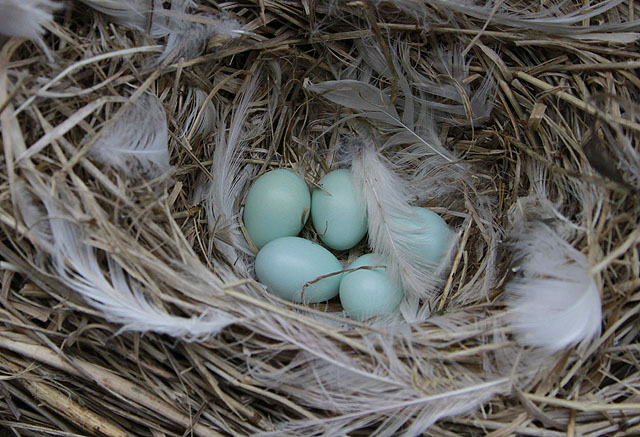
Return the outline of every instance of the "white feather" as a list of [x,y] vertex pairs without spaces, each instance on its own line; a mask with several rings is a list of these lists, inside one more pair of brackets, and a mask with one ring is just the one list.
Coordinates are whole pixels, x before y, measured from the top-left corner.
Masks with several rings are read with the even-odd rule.
[[511,313],[510,322],[517,335],[519,342],[525,345],[535,346],[553,352],[581,342],[588,342],[599,334],[601,322],[601,303],[597,282],[589,273],[589,265],[586,256],[572,247],[547,225],[537,222],[529,227],[519,238],[515,245],[514,255],[522,260],[518,268],[519,278],[513,280],[506,286],[507,300]]
[[[328,412],[326,417],[306,417],[280,424],[277,431],[267,435],[312,435],[323,436],[350,435],[366,429],[368,436],[420,435],[439,419],[469,412],[499,393],[509,392],[513,380],[505,373],[497,373],[490,370],[478,373],[454,359],[447,362],[448,372],[442,372],[438,367],[439,361],[430,361],[430,350],[435,356],[438,347],[428,339],[433,337],[425,334],[420,345],[422,355],[419,360],[412,349],[412,330],[421,328],[405,326],[404,333],[400,329],[366,334],[355,338],[364,348],[377,352],[374,361],[362,360],[358,354],[347,353],[337,344],[316,331],[305,330],[294,324],[283,322],[281,326],[258,318],[257,323],[268,323],[270,335],[284,345],[292,344],[301,351],[290,361],[278,368],[261,365],[260,354],[254,357],[255,365],[249,368],[250,375],[270,388],[287,392],[297,404]],[[460,321],[456,326],[455,337],[457,342],[471,335],[477,336],[482,328]],[[263,354],[274,354],[273,350],[265,350]],[[523,369],[522,374],[530,374],[530,369]],[[511,362],[502,366],[510,370]]]
[[[409,44],[396,43],[390,47],[393,63],[393,71],[375,40],[365,39],[355,43],[364,62],[380,75],[398,83],[404,97],[409,96],[403,112],[409,110],[408,119],[413,116],[412,99],[418,104],[422,113],[431,112],[436,119],[459,125],[476,124],[486,119],[492,111],[495,98],[495,83],[491,74],[486,74],[480,84],[474,90],[466,81],[470,74],[470,63],[463,54],[461,47],[455,47],[449,50],[441,49],[424,54],[425,58],[430,60],[434,71],[428,77],[420,73],[421,68],[428,68],[411,60]],[[426,93],[426,97],[412,97],[411,85],[421,94]],[[434,96],[446,101],[434,101]],[[467,108],[465,101],[469,103]]]
[[122,112],[107,123],[90,149],[91,156],[102,163],[129,174],[136,176],[158,176],[169,172],[168,130],[165,111],[160,100],[153,94],[143,94],[136,101],[128,103]]
[[203,179],[196,189],[195,197],[203,200],[205,207],[209,228],[214,231],[214,242],[216,247],[241,274],[246,274],[247,269],[244,260],[244,255],[252,254],[241,232],[238,219],[240,196],[253,172],[250,166],[243,165],[244,151],[248,141],[257,132],[250,132],[246,125],[249,116],[250,106],[260,80],[261,75],[256,72],[245,89],[239,102],[234,108],[228,129],[226,119],[219,120],[215,137],[215,146],[211,170],[212,180]]
[[[402,283],[405,293],[409,297],[427,300],[433,297],[436,288],[440,283],[443,266],[448,258],[446,256],[441,265],[435,265],[423,257],[415,243],[416,237],[425,231],[418,225],[410,225],[416,221],[410,202],[411,196],[407,183],[396,174],[390,161],[377,151],[371,138],[362,135],[348,146],[351,150],[352,158],[351,162],[353,183],[365,206],[368,216],[368,239],[372,252],[384,255],[389,261],[388,274]],[[449,251],[456,241],[455,234],[451,231]]]
[[[584,228],[569,221],[547,196],[546,181],[548,177],[543,167],[530,166],[528,170],[533,191],[531,195],[519,199],[510,212],[512,225],[510,235],[513,242],[513,256],[517,277],[507,284],[505,297],[509,307],[509,322],[522,344],[538,347],[547,352],[554,352],[575,344],[589,341],[599,334],[601,322],[601,303],[597,281],[589,272],[588,258],[569,244],[568,240],[577,234],[584,232]],[[588,187],[574,182],[570,190],[585,204],[591,203],[592,193]]]
[[199,341],[217,333],[226,326],[236,321],[228,314],[215,310],[207,310],[200,315],[188,318],[170,315],[146,297],[136,284],[110,254],[103,254],[106,261],[106,270],[98,259],[99,250],[86,243],[80,228],[72,218],[66,217],[58,204],[63,200],[56,200],[44,189],[40,190],[39,197],[45,208],[46,212],[33,203],[33,199],[27,192],[25,188],[18,185],[18,206],[26,225],[36,234],[40,240],[48,243],[52,252],[49,262],[58,279],[65,285],[82,296],[89,304],[101,312],[108,321],[123,325],[121,331],[155,332],[190,341]]
[[108,16],[115,22],[125,27],[143,32],[148,32],[153,37],[162,37],[167,35],[169,31],[165,8],[162,6],[162,2],[153,0],[81,0],[86,5]]
[[[429,57],[437,60],[432,64],[435,72],[432,79],[422,74],[415,68],[410,67],[408,56],[403,56],[404,70],[418,90],[423,91],[432,97],[440,97],[450,102],[437,102],[426,98],[423,104],[432,110],[437,119],[460,125],[471,124],[475,125],[486,120],[492,112],[495,98],[495,82],[490,74],[486,74],[480,84],[474,89],[464,81],[470,77],[470,63],[463,54],[461,46],[450,50],[440,49]],[[465,107],[465,99],[469,106]]]
[[42,25],[53,20],[53,11],[60,8],[61,5],[49,0],[0,0],[0,34],[8,36],[16,36],[35,40],[40,38],[44,31]]

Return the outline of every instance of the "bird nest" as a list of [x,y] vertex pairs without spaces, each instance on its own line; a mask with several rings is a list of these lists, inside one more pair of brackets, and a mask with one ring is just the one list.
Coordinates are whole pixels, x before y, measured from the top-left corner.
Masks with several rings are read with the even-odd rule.
[[[640,433],[638,330],[640,171],[638,4],[613,0],[545,2],[368,1],[143,2],[89,0],[60,5],[45,1],[16,3],[45,14],[6,33],[0,55],[0,103],[3,152],[0,156],[1,290],[0,420],[6,435],[420,435],[616,435]],[[372,192],[438,212],[457,236],[439,271],[416,273],[398,313],[383,320],[354,321],[344,316],[338,300],[308,305],[285,302],[267,292],[253,274],[254,249],[246,242],[241,211],[248,187],[256,177],[274,168],[289,168],[304,177],[310,187],[332,169],[359,165]],[[344,265],[382,243],[372,238],[336,255]],[[370,202],[369,215],[386,224],[384,202]],[[319,236],[307,225],[301,235],[316,242]],[[387,254],[402,266],[402,252]]]

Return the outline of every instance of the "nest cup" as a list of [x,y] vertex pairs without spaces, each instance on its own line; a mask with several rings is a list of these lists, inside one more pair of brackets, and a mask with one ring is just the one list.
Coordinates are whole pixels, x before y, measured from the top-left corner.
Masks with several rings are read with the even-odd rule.
[[[43,0],[6,6],[13,26],[0,25],[0,118],[3,152],[0,159],[1,291],[0,422],[15,435],[316,435],[607,435],[639,433],[637,312],[640,172],[638,102],[638,5],[605,0],[589,6],[577,1],[529,8],[511,0],[498,4],[443,2],[259,2],[243,4],[196,1],[134,2],[88,0],[64,5]],[[309,305],[287,303],[268,293],[253,274],[256,249],[248,240],[240,217],[250,182],[273,168],[287,168],[303,176],[310,188],[334,168],[351,168],[369,215],[368,237],[348,251],[335,252],[344,266],[370,250],[384,252],[407,293],[397,314],[360,323],[344,316],[338,300]],[[428,207],[445,218],[455,237],[444,261],[428,268],[412,261],[399,231],[388,223],[411,206]],[[300,236],[320,241],[309,223]]]

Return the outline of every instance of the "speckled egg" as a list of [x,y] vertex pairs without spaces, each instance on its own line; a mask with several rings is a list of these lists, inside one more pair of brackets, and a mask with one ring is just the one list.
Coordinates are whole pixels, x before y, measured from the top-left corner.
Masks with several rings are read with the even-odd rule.
[[311,208],[312,223],[321,240],[328,246],[336,250],[345,250],[354,246],[363,238],[367,231],[367,218],[365,208],[357,198],[349,170],[340,169],[327,174],[317,183],[321,188],[313,189]]
[[[337,296],[342,276],[342,265],[333,254],[323,247],[308,240],[296,237],[282,237],[274,240],[266,244],[257,255],[255,262],[255,270],[258,280],[266,286],[268,291],[280,297],[293,302],[315,303],[328,300]],[[324,275],[331,275],[321,279]]]
[[[363,269],[345,273],[340,285],[339,295],[345,313],[350,317],[359,321],[363,321],[375,316],[383,316],[393,313],[399,306],[404,294],[401,285],[390,279],[384,267],[379,267],[372,269]],[[365,254],[354,261],[347,269],[353,269],[364,266],[386,266],[387,264],[381,256],[373,254]]]
[[309,216],[310,202],[310,194],[304,179],[291,171],[283,169],[277,169],[266,173],[255,180],[249,191],[245,202],[243,218],[245,227],[254,245],[259,249],[271,241],[281,237],[290,236],[296,236],[304,226]]

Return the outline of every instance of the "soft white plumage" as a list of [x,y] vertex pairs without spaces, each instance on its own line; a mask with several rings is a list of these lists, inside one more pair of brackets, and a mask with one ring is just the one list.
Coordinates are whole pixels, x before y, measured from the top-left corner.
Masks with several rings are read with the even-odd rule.
[[[411,330],[406,330],[406,339],[400,332],[402,326],[356,337],[368,350],[379,351],[379,359],[372,365],[359,359],[357,354],[347,354],[317,331],[303,329],[296,324],[283,324],[282,328],[269,325],[272,333],[281,332],[281,340],[294,345],[301,350],[295,357],[280,368],[261,366],[259,356],[253,361],[257,364],[249,368],[250,375],[274,390],[285,388],[296,395],[296,401],[303,405],[331,412],[331,416],[322,418],[306,417],[281,424],[275,432],[266,435],[309,435],[326,436],[347,435],[365,428],[371,436],[420,435],[439,419],[465,413],[481,405],[496,394],[510,391],[512,381],[507,373],[496,373],[489,369],[482,377],[454,360],[447,364],[453,372],[464,377],[456,377],[442,372],[429,360],[411,360]],[[459,320],[453,331],[461,338],[482,328]],[[423,344],[426,350],[432,345]]]
[[144,94],[135,101],[128,103],[120,115],[106,124],[98,138],[91,147],[90,152],[91,156],[102,163],[132,175],[139,176],[159,176],[169,171],[168,130],[165,111],[160,100],[153,94]]
[[[414,242],[424,230],[418,225],[410,225],[417,222],[410,204],[412,195],[407,183],[394,171],[393,166],[382,154],[378,152],[372,139],[362,135],[356,140],[347,145],[350,150],[353,183],[368,213],[368,239],[372,252],[384,255],[389,261],[388,271],[391,276],[401,281],[407,296],[426,300],[432,297],[441,278],[439,274],[442,266],[436,265],[425,259]],[[456,243],[455,233],[451,232],[450,239],[450,248]]]
[[167,18],[164,14],[165,9],[160,1],[148,0],[80,0],[84,3],[96,10],[108,16],[117,23],[126,27],[144,32],[149,32],[151,36],[156,37],[166,36],[169,30],[167,22]]
[[[529,196],[519,198],[510,212],[511,229],[509,234],[512,241],[514,270],[517,276],[507,284],[505,297],[509,307],[509,323],[522,344],[539,347],[545,352],[553,352],[581,342],[588,342],[599,334],[601,322],[601,303],[597,280],[589,273],[589,262],[586,256],[568,243],[586,232],[585,223],[574,223],[547,195],[548,174],[543,167],[531,165],[528,170],[532,192]],[[583,220],[588,212],[583,208],[597,201],[593,187],[576,181],[569,182],[572,186],[571,190],[580,201],[583,211],[578,210]]]
[[44,31],[42,25],[53,20],[53,12],[61,6],[50,0],[0,0],[0,34],[21,37],[31,39],[38,39]]
[[518,234],[514,252],[515,258],[521,260],[516,272],[521,276],[509,283],[506,290],[508,304],[511,310],[510,323],[516,333],[520,343],[545,349],[551,352],[582,342],[587,342],[599,334],[601,322],[601,304],[597,281],[589,274],[589,264],[585,255],[578,251],[560,237],[558,233],[542,222],[535,222]]
[[57,206],[65,199],[55,199],[44,189],[39,190],[38,197],[44,205],[46,212],[35,204],[31,196],[22,185],[17,185],[17,204],[25,223],[52,252],[49,261],[59,280],[72,290],[78,293],[92,306],[101,311],[105,318],[111,322],[123,325],[122,331],[130,330],[144,332],[149,331],[168,335],[189,341],[201,340],[215,334],[236,320],[227,314],[213,310],[204,311],[201,315],[188,318],[170,315],[146,297],[136,284],[110,254],[104,254],[106,270],[98,258],[99,250],[86,243],[80,227]]

